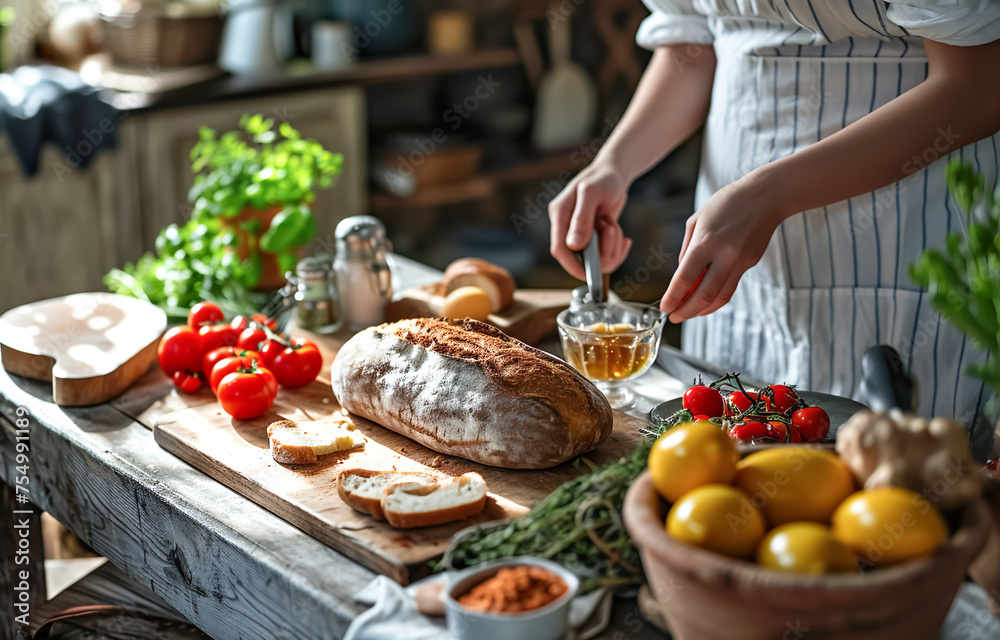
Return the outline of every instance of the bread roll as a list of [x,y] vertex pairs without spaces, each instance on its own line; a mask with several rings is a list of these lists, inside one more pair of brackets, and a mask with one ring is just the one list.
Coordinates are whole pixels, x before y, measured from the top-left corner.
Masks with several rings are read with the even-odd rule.
[[331,367],[332,388],[342,408],[374,421],[439,452],[462,457],[484,464],[511,469],[537,469],[555,466],[596,447],[611,434],[614,422],[611,407],[595,386],[565,362],[510,337],[490,325],[476,321],[417,318],[369,328],[353,336],[340,350]]
[[473,258],[464,258],[451,263],[444,271],[443,282],[445,296],[464,286],[474,286],[483,290],[489,297],[491,301],[491,313],[498,313],[510,305],[513,300],[515,285],[513,277],[507,270],[484,260]]

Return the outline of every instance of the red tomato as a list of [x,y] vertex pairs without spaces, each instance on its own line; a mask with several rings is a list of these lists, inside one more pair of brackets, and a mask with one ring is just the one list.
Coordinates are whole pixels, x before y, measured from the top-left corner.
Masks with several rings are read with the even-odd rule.
[[265,367],[271,367],[272,364],[276,356],[286,348],[283,344],[273,339],[267,339],[260,347],[258,350]]
[[241,332],[246,329],[249,325],[250,321],[246,316],[242,315],[238,315],[233,318],[230,324],[231,327],[239,332]]
[[733,426],[730,431],[730,437],[745,443],[749,443],[756,440],[769,439],[773,439],[774,435],[769,431],[768,426],[761,422],[757,421],[750,421]]
[[255,366],[251,369],[240,369],[230,373],[220,380],[218,386],[218,399],[224,411],[232,417],[240,419],[247,419],[256,417],[264,413],[273,403],[276,395],[277,383],[272,373],[265,368]]
[[290,345],[275,355],[271,362],[270,367],[279,383],[283,386],[295,388],[306,386],[316,379],[322,366],[322,357],[316,345],[310,341],[295,339]]
[[261,329],[254,327],[248,327],[241,332],[238,339],[237,346],[242,349],[257,350],[263,342],[268,339],[266,333]]
[[239,338],[239,333],[229,325],[223,324],[211,326],[203,326],[199,331],[202,341],[202,352],[206,353],[222,346],[236,346]]
[[[242,355],[226,357],[215,363],[208,378],[209,384],[213,392],[217,392],[220,381],[228,374],[234,372],[241,370],[251,370],[256,365],[260,364],[259,355],[254,352],[245,352],[253,355]],[[273,391],[276,395],[278,384],[272,373],[269,380],[274,382]]]
[[189,326],[183,325],[168,330],[160,341],[158,348],[158,361],[165,374],[172,377],[176,371],[199,371],[201,364],[201,341],[197,332]]
[[265,326],[269,329],[273,331],[277,331],[277,322],[275,319],[269,318],[262,314],[254,314],[250,317],[252,321]]
[[703,385],[695,385],[686,390],[683,396],[683,407],[694,414],[712,417],[723,417],[724,405],[722,396],[719,391],[710,387]]
[[768,428],[773,435],[772,437],[779,442],[799,443],[802,442],[802,437],[797,428],[779,421],[769,421]]
[[203,373],[206,380],[210,380],[211,373],[213,368],[216,363],[225,358],[235,356],[247,356],[262,362],[260,354],[255,351],[239,349],[238,347],[230,346],[216,348],[206,353],[202,359],[200,369]]
[[223,322],[224,318],[223,314],[217,305],[211,302],[200,302],[193,306],[189,313],[187,322],[190,327],[197,330],[204,326],[208,326]]
[[829,416],[825,410],[819,407],[805,407],[794,412],[792,416],[792,424],[799,429],[804,440],[808,442],[822,440],[828,434],[830,426],[830,420]]
[[800,405],[803,404],[801,399],[793,388],[785,385],[770,385],[774,397],[773,404],[775,410],[786,414],[791,410]]
[[[749,392],[735,391],[726,396],[726,416],[732,416],[737,415],[750,409],[753,404],[758,401],[758,394],[755,392]],[[770,406],[769,400],[765,397],[763,410],[768,410]]]
[[202,382],[198,373],[191,373],[187,371],[179,370],[173,374],[172,379],[176,388],[187,394],[192,394],[196,392],[200,389]]

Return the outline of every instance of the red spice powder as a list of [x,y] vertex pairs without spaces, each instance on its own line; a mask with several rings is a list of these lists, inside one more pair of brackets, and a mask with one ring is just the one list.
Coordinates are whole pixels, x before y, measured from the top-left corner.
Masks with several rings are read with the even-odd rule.
[[529,611],[545,606],[562,596],[568,588],[564,580],[550,571],[530,564],[501,569],[494,577],[479,584],[458,599],[459,603],[468,609],[487,613],[510,614]]

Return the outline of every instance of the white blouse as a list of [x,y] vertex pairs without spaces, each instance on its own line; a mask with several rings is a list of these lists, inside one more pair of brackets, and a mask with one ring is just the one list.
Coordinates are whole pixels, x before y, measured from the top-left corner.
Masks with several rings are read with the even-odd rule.
[[955,46],[972,46],[984,44],[1000,39],[1000,0],[838,0],[676,0],[642,0],[652,13],[641,25],[636,40],[642,47],[653,48],[659,45],[691,42],[709,44],[713,41],[713,22],[719,18],[742,18],[794,23],[812,36],[810,41],[791,41],[795,44],[827,44],[852,36],[889,38],[912,35]]

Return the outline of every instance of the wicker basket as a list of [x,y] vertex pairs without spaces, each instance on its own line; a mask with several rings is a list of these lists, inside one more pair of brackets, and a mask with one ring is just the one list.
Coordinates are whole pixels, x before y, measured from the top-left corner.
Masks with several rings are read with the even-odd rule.
[[106,46],[115,64],[122,66],[141,67],[155,65],[166,68],[187,67],[215,63],[218,58],[224,20],[222,16],[214,14],[178,17],[168,17],[155,12],[141,12],[102,17]]

